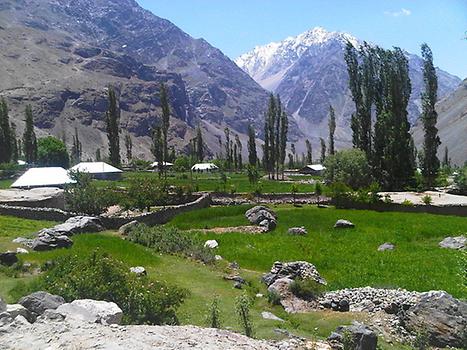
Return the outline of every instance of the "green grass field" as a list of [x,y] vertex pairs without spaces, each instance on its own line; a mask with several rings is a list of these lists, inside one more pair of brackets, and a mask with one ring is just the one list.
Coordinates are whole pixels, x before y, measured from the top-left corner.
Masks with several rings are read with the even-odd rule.
[[10,188],[11,184],[13,184],[14,180],[10,179],[3,179],[5,180],[0,180],[0,189],[6,189]]

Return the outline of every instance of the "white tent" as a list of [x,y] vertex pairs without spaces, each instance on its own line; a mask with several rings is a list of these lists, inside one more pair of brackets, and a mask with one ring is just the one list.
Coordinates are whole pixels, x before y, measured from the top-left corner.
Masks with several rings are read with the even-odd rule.
[[[168,162],[164,162],[162,163],[163,167],[168,168],[172,167],[175,164]],[[150,168],[158,168],[159,166],[159,162],[156,161],[156,162],[151,163]]]
[[87,173],[98,179],[115,179],[120,178],[123,171],[104,162],[82,162],[69,169],[72,171],[78,172]]
[[66,184],[74,183],[75,181],[71,179],[67,171],[60,167],[46,167],[44,168],[32,168],[28,170],[18,179],[10,186],[13,188],[26,188],[49,187],[62,187]]
[[219,167],[212,163],[200,163],[193,165],[191,169],[193,171],[201,172],[205,172],[214,171],[219,169]]

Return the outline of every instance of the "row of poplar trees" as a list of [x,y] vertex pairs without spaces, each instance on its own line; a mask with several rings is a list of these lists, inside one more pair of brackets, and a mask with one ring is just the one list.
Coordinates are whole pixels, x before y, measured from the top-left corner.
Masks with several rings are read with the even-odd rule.
[[24,156],[26,162],[32,164],[36,162],[37,158],[37,140],[34,130],[32,109],[29,105],[26,107],[25,116],[25,129],[22,138],[17,138],[16,131],[16,125],[9,122],[9,110],[6,100],[2,98],[0,102],[0,163],[5,163],[16,162],[19,158]]
[[[352,116],[351,125],[353,136],[353,146],[365,152],[374,178],[383,188],[392,190],[403,189],[407,186],[413,184],[414,174],[416,167],[417,153],[410,131],[407,108],[411,92],[408,61],[403,51],[399,48],[387,50],[364,43],[358,50],[349,42],[346,47],[345,56],[349,78],[349,86],[355,106],[355,112]],[[439,161],[436,155],[440,141],[437,135],[436,123],[437,119],[435,108],[437,93],[437,79],[431,51],[427,45],[423,43],[422,52],[424,62],[423,75],[424,73],[425,90],[422,96],[423,106],[422,119],[425,129],[425,138],[423,152],[420,156],[422,171],[427,187],[432,187],[439,169]]]

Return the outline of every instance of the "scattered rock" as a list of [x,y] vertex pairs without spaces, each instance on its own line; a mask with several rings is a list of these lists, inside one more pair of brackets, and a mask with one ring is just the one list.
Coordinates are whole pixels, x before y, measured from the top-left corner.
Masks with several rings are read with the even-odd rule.
[[234,288],[238,289],[242,289],[243,287],[242,283],[238,282],[235,282],[233,285]]
[[34,316],[30,311],[20,304],[9,304],[11,305],[7,305],[6,312],[8,312],[13,319],[14,319],[19,315],[23,316],[27,321],[31,323],[35,321],[35,317]]
[[17,248],[16,249],[16,253],[21,254],[28,254],[29,252],[29,251],[23,248],[19,247]]
[[264,319],[276,321],[282,322],[286,322],[284,320],[271,313],[272,312],[263,311],[261,314],[262,318]]
[[13,244],[14,243],[23,245],[27,247],[32,247],[33,239],[29,239],[21,237],[18,237],[12,240]]
[[264,206],[256,206],[246,211],[245,216],[251,224],[258,225],[265,228],[268,231],[273,230],[277,225],[277,216],[275,212],[268,208]]
[[38,234],[38,235],[32,242],[31,248],[35,251],[42,251],[51,250],[59,248],[67,248],[73,245],[72,240],[68,236],[64,235],[54,235],[48,232],[44,231]]
[[288,230],[288,234],[293,235],[305,235],[309,232],[304,228],[306,227],[300,226],[302,227],[297,227],[289,228]]
[[17,253],[15,252],[8,251],[4,253],[0,253],[0,264],[8,266],[11,266],[17,262],[18,262]]
[[101,222],[99,218],[87,216],[77,216],[68,219],[68,220],[51,228],[44,229],[38,232],[38,236],[42,233],[46,233],[53,236],[71,236],[75,234],[94,232],[99,232],[104,230]]
[[466,246],[467,242],[467,238],[463,236],[459,236],[455,237],[448,237],[442,240],[439,244],[440,247],[450,249],[460,250],[464,250]]
[[395,245],[391,243],[386,242],[386,243],[383,244],[378,247],[378,251],[394,250],[395,249]]
[[219,245],[217,241],[215,240],[209,240],[205,242],[204,247],[211,248],[209,249],[214,249],[218,247]]
[[225,280],[234,281],[241,284],[246,284],[246,282],[241,276],[237,275],[228,275],[223,277]]
[[34,316],[41,315],[46,309],[57,309],[61,305],[65,303],[65,300],[61,296],[53,295],[49,293],[42,291],[38,291],[24,297],[19,300],[19,304],[20,304],[30,311]]
[[64,315],[66,319],[76,319],[82,321],[93,323],[112,324],[120,324],[123,314],[121,309],[114,302],[99,301],[88,299],[84,299],[80,300],[74,300],[73,302],[60,305],[55,311]]
[[371,329],[364,325],[355,321],[352,325],[348,326],[340,326],[328,337],[328,341],[332,343],[338,343],[342,344],[344,338],[344,334],[348,333],[352,341],[353,345],[352,349],[359,350],[373,350],[377,348],[377,336]]
[[423,294],[419,302],[408,310],[402,317],[405,328],[412,333],[415,334],[421,331],[429,333],[428,334],[430,344],[436,347],[447,347],[462,348],[465,344],[467,325],[467,302],[461,301],[444,292],[428,292]]
[[238,263],[235,261],[233,263],[232,261],[229,265],[230,268],[233,269],[238,269],[240,268]]
[[270,272],[264,275],[263,275],[262,279],[264,283],[269,286],[277,280],[277,279],[285,277],[291,279],[299,278],[303,280],[310,279],[320,284],[325,285],[328,283],[322,278],[314,265],[306,261],[286,262],[287,263],[276,261],[273,265]]
[[264,297],[264,295],[260,293],[257,293],[256,296],[256,298],[260,298]]
[[137,275],[138,276],[146,276],[147,274],[147,272],[144,267],[140,266],[136,266],[138,267],[131,267],[129,271]]
[[334,228],[353,228],[356,226],[353,223],[347,220],[341,219],[340,219],[335,223]]
[[135,227],[139,225],[139,222],[135,220],[132,221],[127,223],[121,226],[118,231],[119,233],[120,234],[125,236],[129,234]]
[[222,256],[218,255],[215,255],[214,259],[216,260],[214,261],[219,261],[223,260]]

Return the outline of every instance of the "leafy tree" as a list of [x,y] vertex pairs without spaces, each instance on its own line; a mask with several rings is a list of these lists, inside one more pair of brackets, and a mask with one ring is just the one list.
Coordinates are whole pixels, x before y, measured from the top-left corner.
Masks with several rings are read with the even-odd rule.
[[202,162],[204,159],[204,145],[202,133],[201,128],[198,124],[196,136],[196,157],[199,162]]
[[293,169],[295,167],[293,154],[290,154],[289,152],[288,157],[289,158],[288,165],[289,169]]
[[256,184],[258,181],[260,177],[260,175],[258,170],[256,166],[249,164],[248,163],[247,169],[247,173],[249,181],[252,184]]
[[321,156],[320,160],[321,164],[323,164],[326,158],[326,144],[323,138],[320,138],[321,152]]
[[108,94],[109,106],[105,117],[107,134],[109,143],[109,159],[111,164],[115,166],[119,166],[121,162],[120,153],[119,129],[120,115],[120,110],[118,104],[118,100],[114,88],[110,86],[108,89]]
[[124,142],[125,142],[126,154],[127,162],[130,163],[133,157],[133,153],[132,152],[133,148],[132,139],[130,133],[127,132],[125,135]]
[[170,116],[171,112],[170,111],[169,98],[167,88],[165,84],[161,84],[160,89],[160,100],[162,111],[162,123],[161,127],[162,135],[162,144],[163,148],[162,153],[162,162],[167,161],[168,157],[168,132],[170,124]]
[[232,168],[232,154],[231,145],[230,134],[230,130],[227,126],[224,130],[225,137],[226,141],[225,143],[226,161],[228,170],[231,170]]
[[335,154],[335,150],[334,137],[336,126],[335,113],[333,108],[330,104],[329,111],[329,152],[330,156]]
[[423,72],[425,88],[424,92],[422,94],[422,120],[424,129],[423,160],[422,165],[421,163],[422,173],[426,185],[429,189],[433,187],[440,167],[440,162],[437,156],[438,147],[441,143],[436,125],[437,123],[437,113],[435,107],[437,100],[438,81],[435,68],[433,64],[433,56],[431,50],[425,42],[421,47],[422,55],[424,61]]
[[11,123],[10,127],[11,133],[11,160],[16,163],[20,156],[20,146],[18,142],[16,131],[16,125],[15,123]]
[[312,147],[311,143],[308,139],[305,141],[306,147],[306,164],[310,165],[313,164],[312,151]]
[[184,172],[189,171],[191,165],[190,163],[190,159],[186,156],[180,156],[176,158],[174,164],[174,170],[178,172]]
[[40,138],[37,143],[38,151],[38,156],[37,160],[38,164],[42,166],[55,167],[59,167],[68,168],[70,163],[69,155],[65,145],[62,141],[52,136],[47,136],[49,137]]
[[250,124],[248,128],[248,156],[249,164],[256,167],[258,160],[256,146],[256,138],[255,131],[253,125]]
[[450,167],[450,164],[449,151],[447,146],[445,146],[444,151],[444,153],[442,165],[445,167]]
[[81,162],[82,152],[82,145],[79,139],[78,131],[76,127],[75,128],[75,134],[73,137],[73,142],[71,152],[71,159],[74,164]]
[[238,319],[240,325],[243,330],[245,335],[249,337],[253,337],[253,325],[251,319],[250,311],[251,305],[251,301],[247,294],[245,293],[236,298],[236,302],[235,306]]
[[369,165],[365,154],[363,151],[356,149],[337,151],[334,156],[328,156],[324,163],[326,169],[324,173],[325,180],[329,183],[342,183],[354,189],[364,188],[370,185],[371,179]]
[[221,320],[219,306],[219,300],[218,296],[215,296],[209,306],[206,318],[206,323],[208,327],[213,328],[221,328]]
[[242,153],[243,146],[238,135],[238,133],[235,137],[235,146],[237,150],[237,170],[242,170],[243,166]]
[[99,147],[98,149],[97,147],[95,156],[96,162],[100,162],[101,160],[101,151]]
[[9,163],[12,159],[12,136],[10,126],[8,108],[7,103],[3,97],[0,101],[0,151],[1,149],[0,156],[0,163]]
[[164,170],[164,164],[163,153],[164,151],[162,129],[158,126],[154,128],[152,135],[152,142],[151,151],[153,155],[156,162],[158,162],[159,172],[159,176],[161,176]]

